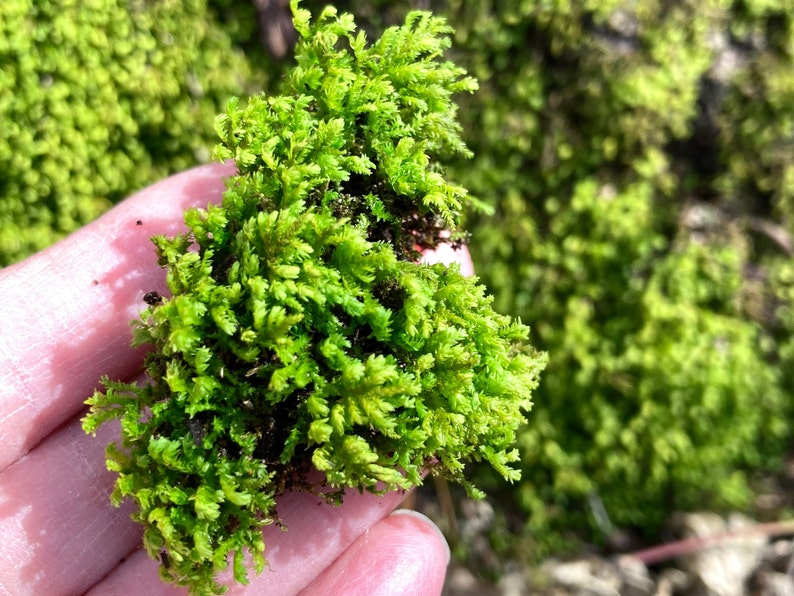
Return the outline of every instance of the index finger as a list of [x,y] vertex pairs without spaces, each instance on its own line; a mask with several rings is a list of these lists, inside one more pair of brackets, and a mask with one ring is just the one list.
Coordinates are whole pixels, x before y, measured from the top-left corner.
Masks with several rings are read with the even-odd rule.
[[225,188],[223,177],[235,174],[233,163],[202,166],[171,177],[140,192],[120,204],[92,223],[50,248],[18,264],[0,270],[0,300],[4,316],[0,326],[0,471],[19,459],[62,423],[78,413],[104,373],[115,379],[127,378],[141,368],[143,352],[130,348],[131,334],[129,323],[144,306],[142,299],[146,292],[164,290],[165,278],[149,238],[156,234],[173,235],[184,230],[183,211],[190,206],[205,206],[220,199]]

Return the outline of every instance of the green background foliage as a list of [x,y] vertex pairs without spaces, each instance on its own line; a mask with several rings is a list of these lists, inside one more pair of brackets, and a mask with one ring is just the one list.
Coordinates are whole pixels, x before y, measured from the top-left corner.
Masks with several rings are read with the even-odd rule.
[[[478,274],[496,295],[497,310],[521,317],[532,326],[534,344],[550,353],[528,426],[520,439],[524,481],[503,494],[507,504],[520,507],[529,533],[540,545],[559,546],[559,537],[603,538],[608,528],[591,514],[589,503],[602,502],[612,524],[652,533],[672,509],[750,507],[756,476],[778,467],[790,440],[794,307],[794,208],[794,77],[794,9],[763,0],[641,1],[441,0],[421,3],[447,17],[454,29],[454,59],[480,80],[480,91],[462,102],[463,137],[476,158],[452,165],[452,177],[495,210],[493,218],[471,213],[468,224]],[[286,64],[266,58],[256,8],[245,1],[166,3],[96,1],[91,24],[84,10],[13,0],[0,7],[0,202],[0,252],[6,264],[66,233],[139,186],[193,162],[212,144],[212,117],[229,95],[243,93],[252,85],[273,85]],[[353,0],[337,3],[374,35],[418,3]],[[147,77],[134,83],[125,75],[143,70]],[[316,13],[325,1],[304,3]],[[70,57],[53,63],[53,51]],[[60,44],[52,36],[64,28]]]
[[117,0],[61,1],[15,0],[0,5],[0,260],[2,266],[46,246],[89,221],[134,190],[168,174],[207,159],[215,141],[211,123],[230,95],[256,90],[260,77],[251,70],[247,59],[214,17],[204,0],[150,2]]

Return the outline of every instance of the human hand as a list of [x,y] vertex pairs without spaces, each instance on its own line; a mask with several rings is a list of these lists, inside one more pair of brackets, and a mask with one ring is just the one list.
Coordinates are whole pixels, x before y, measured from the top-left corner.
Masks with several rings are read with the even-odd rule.
[[[143,295],[150,291],[165,292],[165,279],[149,237],[155,234],[172,235],[183,231],[183,209],[218,201],[224,189],[222,177],[234,174],[234,166],[215,164],[184,172],[145,189],[58,244],[18,264],[0,270],[0,528],[0,595],[113,594],[160,595],[182,592],[159,581],[156,564],[141,548],[141,528],[130,520],[131,503],[115,508],[108,502],[115,476],[105,470],[104,448],[119,429],[105,424],[94,438],[84,435],[80,425],[85,399],[95,390],[103,373],[115,379],[133,378],[142,369],[143,351],[130,348],[130,322],[144,306]],[[287,493],[278,501],[278,513],[289,531],[273,525],[264,528],[268,568],[247,587],[233,585],[230,594],[439,594],[450,554],[442,536],[427,519],[408,512],[390,513],[404,496],[394,492],[379,497],[351,491],[339,507],[326,506],[320,497],[304,493]],[[442,253],[436,259],[447,260],[452,256]]]

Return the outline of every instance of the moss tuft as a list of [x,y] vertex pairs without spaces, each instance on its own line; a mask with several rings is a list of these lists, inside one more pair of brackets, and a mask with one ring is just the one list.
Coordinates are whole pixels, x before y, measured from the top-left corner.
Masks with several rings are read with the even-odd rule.
[[[449,44],[449,26],[429,13],[412,12],[403,26],[391,28],[369,46],[349,15],[325,9],[315,22],[293,2],[298,33],[297,64],[286,79],[280,95],[252,97],[243,109],[235,99],[215,123],[223,142],[217,156],[235,159],[240,173],[230,179],[221,205],[186,212],[187,235],[154,238],[161,263],[167,270],[170,295],[146,310],[136,326],[135,343],[154,346],[145,362],[150,381],[141,386],[105,380],[107,391],[94,394],[84,428],[90,433],[108,419],[121,418],[122,442],[108,449],[108,466],[118,474],[113,501],[132,497],[139,507],[133,518],[144,524],[144,545],[154,559],[165,553],[162,578],[197,593],[223,591],[215,576],[232,561],[237,582],[248,582],[242,554],[249,551],[258,574],[266,564],[261,527],[275,520],[275,499],[287,489],[317,491],[330,486],[329,501],[340,502],[347,487],[375,493],[421,485],[424,471],[463,483],[473,496],[482,494],[463,475],[467,462],[486,462],[508,481],[517,481],[515,432],[523,422],[544,358],[527,345],[528,327],[494,312],[482,286],[454,266],[417,264],[418,248],[437,246],[441,228],[455,235],[466,195],[463,189],[446,181],[439,157],[465,153],[450,95],[477,87],[463,71],[440,58]],[[325,473],[321,487],[309,474],[311,467]]]

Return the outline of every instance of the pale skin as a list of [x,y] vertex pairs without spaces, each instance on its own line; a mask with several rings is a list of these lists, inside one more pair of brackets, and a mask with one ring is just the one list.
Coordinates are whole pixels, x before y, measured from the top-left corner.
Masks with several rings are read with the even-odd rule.
[[[141,191],[58,244],[18,264],[0,270],[0,544],[0,594],[18,596],[39,594],[158,595],[186,593],[159,581],[156,563],[140,549],[141,528],[129,519],[132,503],[115,508],[107,500],[115,477],[105,469],[104,447],[116,436],[117,426],[106,425],[93,437],[85,436],[79,422],[85,411],[84,400],[93,393],[103,373],[115,379],[131,379],[140,373],[144,351],[130,348],[130,321],[146,306],[142,296],[151,291],[166,292],[164,271],[158,266],[149,236],[183,231],[183,209],[219,201],[224,188],[223,178],[234,174],[233,164],[202,166],[175,176]],[[233,585],[230,594],[440,594],[450,553],[441,534],[429,520],[415,513],[393,512],[405,495],[397,493],[376,496],[352,491],[337,509],[306,493],[288,493],[279,500],[278,511],[288,531],[270,525],[264,530],[269,567],[247,587]],[[467,255],[447,250],[428,256],[428,260],[460,261],[465,272],[472,269]]]

